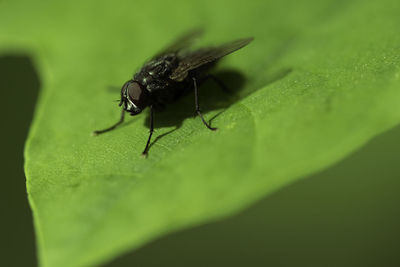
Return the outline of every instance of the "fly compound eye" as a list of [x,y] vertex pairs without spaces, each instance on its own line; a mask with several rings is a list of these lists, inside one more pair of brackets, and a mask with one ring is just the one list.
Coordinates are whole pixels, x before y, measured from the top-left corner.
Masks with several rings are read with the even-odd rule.
[[135,81],[134,81],[127,85],[126,92],[127,96],[126,97],[127,101],[131,104],[132,108],[131,110],[133,110],[138,113],[145,108],[148,104],[148,94],[147,90],[142,87],[142,85]]
[[129,84],[126,89],[126,97],[135,104],[137,105],[141,100],[143,94],[143,90],[140,85],[137,82],[133,82]]

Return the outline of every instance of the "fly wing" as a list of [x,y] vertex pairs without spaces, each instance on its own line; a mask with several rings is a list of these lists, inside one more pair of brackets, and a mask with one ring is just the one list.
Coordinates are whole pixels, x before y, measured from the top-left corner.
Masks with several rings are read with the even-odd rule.
[[201,29],[196,29],[186,33],[177,39],[172,43],[157,54],[151,59],[156,59],[166,54],[175,53],[176,53],[189,47],[203,34],[203,30]]
[[183,81],[187,76],[189,71],[196,69],[208,63],[214,62],[222,57],[227,55],[237,50],[242,48],[251,42],[254,39],[252,38],[241,39],[230,42],[219,46],[200,49],[192,52],[186,53],[179,55],[180,61],[177,67],[170,76],[170,79],[177,81]]

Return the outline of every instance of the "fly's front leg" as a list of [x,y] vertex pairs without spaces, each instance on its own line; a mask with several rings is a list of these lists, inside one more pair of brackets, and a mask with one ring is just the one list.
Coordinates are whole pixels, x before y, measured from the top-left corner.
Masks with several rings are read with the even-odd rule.
[[120,120],[115,124],[108,128],[101,130],[99,130],[93,131],[93,135],[96,135],[110,131],[114,129],[124,121],[125,110],[123,109],[122,108],[121,117],[120,115]]
[[148,151],[151,140],[151,139],[153,132],[154,128],[153,123],[153,115],[154,111],[153,110],[153,106],[150,106],[150,131],[149,136],[147,141],[146,146],[143,152],[142,153],[143,156],[147,156]]
[[200,110],[198,98],[198,91],[196,79],[197,78],[193,77],[192,78],[194,84],[195,102],[195,106],[196,112],[201,119],[204,125],[209,129],[214,131],[218,129],[216,128],[214,128],[209,125],[205,120]]

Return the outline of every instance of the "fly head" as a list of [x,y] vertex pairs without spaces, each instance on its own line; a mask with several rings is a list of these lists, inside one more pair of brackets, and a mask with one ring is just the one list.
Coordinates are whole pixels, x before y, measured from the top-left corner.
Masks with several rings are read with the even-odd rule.
[[124,110],[130,113],[131,116],[139,114],[145,108],[149,105],[149,99],[148,92],[139,82],[132,80],[128,80],[123,86],[121,90],[121,98],[119,106],[123,106]]

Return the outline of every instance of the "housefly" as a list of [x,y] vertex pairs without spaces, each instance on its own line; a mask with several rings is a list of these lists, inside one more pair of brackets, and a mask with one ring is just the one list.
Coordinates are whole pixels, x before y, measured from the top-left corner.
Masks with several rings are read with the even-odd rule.
[[202,33],[199,31],[184,35],[163,51],[155,56],[145,64],[131,79],[124,83],[121,89],[119,106],[122,107],[121,115],[119,121],[110,127],[102,130],[93,131],[95,135],[107,132],[113,130],[124,121],[125,112],[129,112],[132,117],[142,112],[146,107],[150,107],[150,130],[146,145],[141,155],[147,155],[153,131],[154,113],[159,110],[167,104],[172,102],[189,91],[194,90],[195,111],[207,128],[211,130],[217,130],[208,124],[202,114],[200,108],[198,94],[198,84],[209,78],[213,78],[220,86],[224,85],[215,77],[207,73],[210,68],[221,58],[237,50],[242,48],[251,42],[253,38],[240,39],[217,46],[202,48],[195,50],[188,49],[195,39]]

